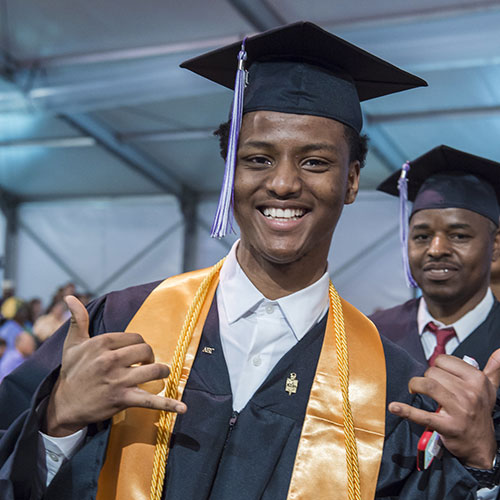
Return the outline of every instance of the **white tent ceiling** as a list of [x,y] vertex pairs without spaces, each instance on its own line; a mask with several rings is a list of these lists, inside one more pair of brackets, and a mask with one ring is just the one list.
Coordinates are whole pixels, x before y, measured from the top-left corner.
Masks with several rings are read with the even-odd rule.
[[363,103],[365,130],[371,140],[371,150],[362,177],[362,189],[370,190],[402,163],[441,143],[500,161],[500,1],[440,0],[401,1],[391,0],[209,0],[147,0],[72,0],[0,0],[0,183],[4,209],[29,201],[48,201],[88,197],[173,194],[184,202],[213,197],[218,189],[223,167],[212,131],[226,118],[232,93],[177,67],[181,61],[249,34],[290,22],[306,19],[426,79],[430,86]]
[[180,194],[184,187],[203,193],[216,191],[222,170],[217,145],[210,132],[226,118],[230,97],[228,91],[178,68],[179,61],[258,30],[306,18],[428,80],[429,87],[364,103],[365,131],[371,136],[372,152],[361,187],[370,189],[400,163],[442,142],[478,154],[500,160],[500,84],[500,2],[484,1],[428,0],[416,2],[377,1],[223,0],[175,2],[171,0],[140,2],[133,0],[108,1],[2,0],[0,14],[1,67],[0,94],[0,187],[25,199],[40,199],[74,195],[145,194],[169,191]]

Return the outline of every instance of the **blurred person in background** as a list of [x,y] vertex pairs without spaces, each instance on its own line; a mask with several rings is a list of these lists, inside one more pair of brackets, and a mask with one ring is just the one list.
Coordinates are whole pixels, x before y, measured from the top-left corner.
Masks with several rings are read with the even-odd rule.
[[67,319],[67,312],[68,310],[65,303],[61,298],[52,303],[47,310],[47,313],[39,317],[35,322],[33,328],[33,333],[40,343],[42,343],[50,337]]
[[73,284],[71,281],[60,287],[59,288],[55,294],[53,298],[53,301],[59,300],[64,298],[66,296],[71,295],[75,295],[76,290],[74,282]]
[[30,300],[28,304],[30,312],[30,320],[33,325],[39,317],[43,314],[43,307],[42,302],[40,298],[35,297]]
[[14,296],[10,296],[3,301],[0,311],[2,315],[5,319],[13,319],[14,315],[15,315],[19,308],[24,302],[21,298]]
[[86,292],[79,294],[75,295],[80,301],[83,305],[87,306],[89,304],[93,297],[91,293],[87,292]]
[[6,348],[6,341],[2,338],[0,338],[0,360],[1,360],[5,352]]
[[75,295],[76,289],[75,285],[73,282],[69,282],[63,287],[62,292],[63,297],[64,297],[68,295]]
[[0,383],[2,382],[3,378],[20,365],[28,358],[32,355],[36,348],[36,343],[32,335],[25,331],[21,331],[16,337],[14,343],[14,348],[6,351],[4,355],[0,359]]
[[18,300],[16,303],[16,309],[13,314],[12,319],[8,319],[0,328],[0,337],[6,341],[7,345],[7,350],[15,349],[15,340],[18,334],[26,330],[30,331],[32,326],[30,320],[30,310],[28,304]]
[[[58,301],[63,300],[65,296],[72,295],[76,295],[76,288],[74,282],[69,282],[64,285],[60,287],[54,295],[52,299],[51,303],[55,303]],[[66,310],[64,314],[64,319],[69,320],[71,316],[69,310]]]
[[13,281],[8,279],[4,279],[2,282],[2,294],[0,298],[0,306],[9,298],[13,296],[14,296],[15,292]]

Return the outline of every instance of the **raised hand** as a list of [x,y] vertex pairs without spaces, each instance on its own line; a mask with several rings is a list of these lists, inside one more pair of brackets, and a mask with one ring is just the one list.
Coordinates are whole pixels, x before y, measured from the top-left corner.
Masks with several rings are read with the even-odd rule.
[[108,419],[120,411],[129,407],[140,407],[184,413],[187,406],[181,402],[150,393],[138,387],[138,385],[168,377],[170,371],[167,365],[154,362],[154,355],[152,349],[139,334],[119,332],[108,333],[89,338],[89,319],[87,311],[81,302],[73,296],[67,296],[65,300],[71,313],[71,322],[63,348],[62,363],[60,374],[50,397],[43,430],[50,435],[59,437],[69,435],[90,424]]
[[444,355],[438,357],[433,367],[428,368],[423,377],[414,377],[409,381],[409,392],[425,394],[435,400],[441,407],[439,413],[430,412],[397,402],[389,403],[389,412],[440,432],[444,446],[463,463],[468,466],[483,469],[491,469],[497,446],[495,437],[492,413],[500,381],[500,349],[497,349],[490,357],[483,371],[478,370],[457,357]]

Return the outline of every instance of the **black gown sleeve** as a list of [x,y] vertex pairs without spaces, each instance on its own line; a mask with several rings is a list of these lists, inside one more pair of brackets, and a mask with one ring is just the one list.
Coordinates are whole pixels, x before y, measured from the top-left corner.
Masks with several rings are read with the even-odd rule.
[[[38,445],[38,433],[44,409],[44,404],[51,392],[58,375],[64,342],[70,322],[67,322],[36,351],[33,356],[5,378],[0,385],[0,500],[31,500],[42,498],[46,499],[81,498],[81,496],[73,496],[73,492],[91,492],[97,490],[97,479],[104,458],[109,430],[109,422],[104,422],[89,426],[85,444],[70,461],[63,465],[46,491],[43,484],[37,479]],[[89,332],[91,336],[114,331],[123,331],[147,296],[158,283],[156,282],[109,294],[91,302],[87,308],[89,313]]]

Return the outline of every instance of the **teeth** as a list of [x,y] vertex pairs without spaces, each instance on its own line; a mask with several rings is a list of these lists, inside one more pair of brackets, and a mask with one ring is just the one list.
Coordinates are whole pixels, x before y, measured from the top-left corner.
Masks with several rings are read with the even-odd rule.
[[264,208],[263,213],[266,217],[276,219],[297,220],[305,214],[305,210],[301,209],[294,209],[268,208]]

